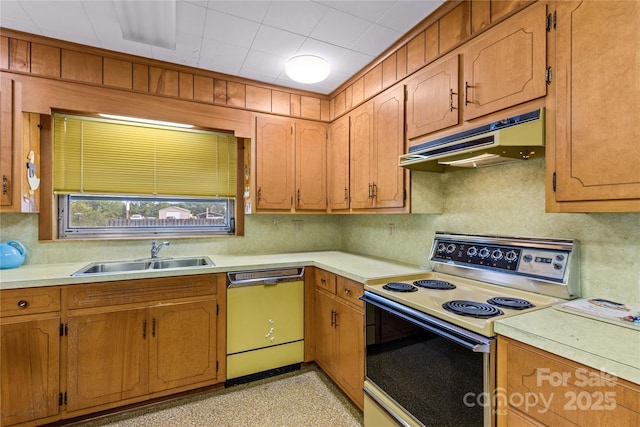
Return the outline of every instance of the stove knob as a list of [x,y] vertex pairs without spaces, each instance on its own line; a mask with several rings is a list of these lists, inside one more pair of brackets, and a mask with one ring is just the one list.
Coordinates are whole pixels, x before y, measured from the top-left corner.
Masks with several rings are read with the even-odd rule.
[[446,245],[443,243],[439,243],[437,248],[438,252],[444,252],[446,249]]
[[553,268],[556,270],[561,270],[563,267],[563,265],[559,263],[553,263]]
[[561,254],[557,255],[555,256],[557,257],[555,257],[557,261],[563,261],[565,258],[565,256]]
[[529,254],[525,254],[527,255],[524,255],[523,260],[526,262],[531,262],[533,260],[533,256]]
[[467,250],[467,255],[472,257],[476,255],[478,252],[478,250],[474,245]]
[[491,254],[491,258],[494,260],[498,260],[502,258],[503,256],[503,254],[501,250],[499,249],[495,249]]
[[487,258],[490,254],[490,253],[489,249],[485,247],[485,248],[480,249],[479,253],[479,257],[482,258]]
[[517,258],[517,254],[515,251],[511,250],[512,251],[507,252],[505,256],[505,259],[509,262],[515,261]]
[[456,247],[456,245],[454,244],[449,244],[447,247],[447,253],[453,253],[455,251]]

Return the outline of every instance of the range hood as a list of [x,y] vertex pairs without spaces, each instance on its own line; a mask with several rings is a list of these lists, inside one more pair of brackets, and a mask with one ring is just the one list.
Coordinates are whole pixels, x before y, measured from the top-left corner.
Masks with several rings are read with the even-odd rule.
[[544,109],[542,108],[531,112],[515,116],[462,132],[419,144],[409,148],[409,152],[399,157],[399,165],[407,169],[441,172],[458,168],[472,168],[483,167],[532,158],[544,157]]

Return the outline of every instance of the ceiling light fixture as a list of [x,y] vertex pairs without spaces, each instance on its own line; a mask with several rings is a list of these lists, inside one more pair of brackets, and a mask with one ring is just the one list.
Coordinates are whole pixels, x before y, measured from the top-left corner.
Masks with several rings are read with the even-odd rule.
[[123,38],[127,40],[170,49],[176,49],[176,0],[148,1],[116,0],[114,4],[122,32]]
[[330,67],[327,61],[321,57],[310,55],[302,55],[291,58],[285,66],[285,71],[289,78],[297,82],[306,84],[315,83],[325,80],[330,75]]
[[99,116],[110,119],[125,121],[129,121],[148,124],[166,126],[176,127],[183,128],[193,128],[194,125],[171,122],[140,118],[124,116],[115,115],[99,113]]

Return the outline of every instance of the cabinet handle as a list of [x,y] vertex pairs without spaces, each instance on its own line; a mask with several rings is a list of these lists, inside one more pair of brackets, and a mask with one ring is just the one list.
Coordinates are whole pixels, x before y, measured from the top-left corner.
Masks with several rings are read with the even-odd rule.
[[7,176],[3,174],[2,179],[2,193],[3,195],[7,195],[9,193],[9,189],[8,180]]
[[17,304],[19,308],[23,309],[27,308],[29,304],[27,300],[19,300]]
[[373,198],[373,188],[371,183],[369,183],[369,189],[368,198]]
[[334,311],[334,319],[333,326],[337,328],[338,326],[338,312],[336,311]]
[[345,185],[344,192],[345,195],[344,200],[347,201],[348,199],[348,189]]
[[331,326],[334,327],[335,325],[335,314],[336,314],[335,310],[332,310],[331,313]]
[[469,103],[473,103],[473,101],[470,101],[468,95],[468,90],[469,88],[473,88],[473,86],[470,86],[465,80],[465,104],[463,105],[467,106]]
[[453,97],[454,95],[458,95],[457,93],[453,91],[454,90],[450,88],[450,112],[451,112],[455,109],[457,109],[457,107],[454,107],[453,104]]
[[372,187],[373,190],[372,195],[371,197],[373,198],[377,198],[377,186],[375,182],[373,182]]
[[257,193],[258,200],[261,200],[262,198],[262,190],[260,186]]
[[143,320],[142,329],[142,333],[143,339],[146,339],[147,325],[147,321],[145,320],[147,319]]
[[156,320],[154,317],[152,320],[152,337],[155,337],[156,335]]
[[301,191],[299,187],[297,190],[297,202],[299,206],[300,203],[301,195]]

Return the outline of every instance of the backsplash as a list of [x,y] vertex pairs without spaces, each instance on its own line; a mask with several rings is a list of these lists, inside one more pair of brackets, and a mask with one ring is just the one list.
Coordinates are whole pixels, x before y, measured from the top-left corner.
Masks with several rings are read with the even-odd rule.
[[443,215],[377,215],[344,217],[341,225],[344,231],[342,250],[399,260],[422,265],[426,265],[435,231],[577,239],[581,252],[581,287],[583,296],[598,296],[628,303],[640,301],[640,213],[589,214],[545,213],[544,159],[480,169],[437,175],[433,179],[441,179],[444,188],[445,206]]
[[[597,296],[630,303],[640,301],[640,213],[588,214],[546,213],[544,209],[544,159],[482,169],[430,175],[420,177],[440,181],[444,189],[444,213],[440,215],[417,214],[386,215],[248,215],[245,220],[245,237],[188,239],[174,239],[171,246],[163,249],[164,256],[183,256],[191,254],[250,254],[329,250],[341,250],[422,265],[426,264],[434,233],[438,231],[523,236],[570,238],[580,241],[582,295]],[[0,241],[19,239],[28,249],[27,264],[33,264],[138,258],[149,256],[150,239],[139,240],[38,242],[37,214],[0,214]]]

